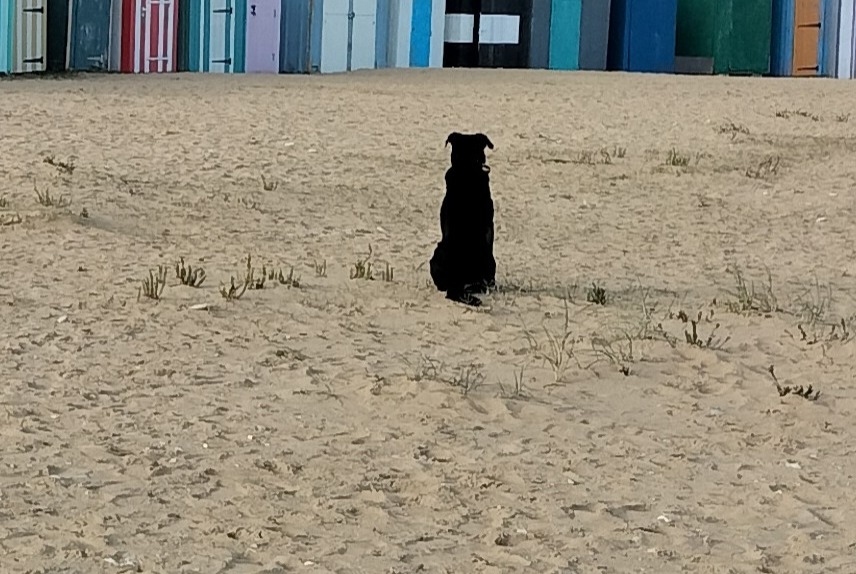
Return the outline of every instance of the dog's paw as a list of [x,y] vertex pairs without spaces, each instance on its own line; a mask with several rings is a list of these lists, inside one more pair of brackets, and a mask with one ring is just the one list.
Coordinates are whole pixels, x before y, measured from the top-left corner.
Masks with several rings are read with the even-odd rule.
[[475,295],[471,293],[459,293],[447,292],[446,298],[450,300],[474,307],[480,307],[482,303],[481,299]]

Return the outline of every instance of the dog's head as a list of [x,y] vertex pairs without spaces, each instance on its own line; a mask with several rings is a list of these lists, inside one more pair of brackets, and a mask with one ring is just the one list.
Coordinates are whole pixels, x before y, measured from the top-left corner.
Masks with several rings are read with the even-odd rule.
[[486,161],[485,148],[494,149],[494,145],[486,135],[482,133],[470,134],[463,134],[456,132],[452,132],[447,138],[445,146],[451,144],[452,148],[451,157],[452,166],[469,166],[486,167]]

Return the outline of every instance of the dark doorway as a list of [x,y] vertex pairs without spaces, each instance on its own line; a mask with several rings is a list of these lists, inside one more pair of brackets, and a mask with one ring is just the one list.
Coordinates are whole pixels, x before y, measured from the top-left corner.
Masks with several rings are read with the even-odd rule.
[[69,20],[69,0],[47,0],[46,44],[47,42],[46,71],[55,73],[65,71],[67,67],[68,30]]

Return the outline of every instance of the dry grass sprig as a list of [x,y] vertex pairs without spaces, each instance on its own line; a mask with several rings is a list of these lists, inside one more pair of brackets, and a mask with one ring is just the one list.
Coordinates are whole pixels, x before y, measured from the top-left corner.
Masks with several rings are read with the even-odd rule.
[[150,270],[148,277],[144,278],[141,285],[138,289],[138,294],[137,299],[139,302],[141,295],[153,300],[160,300],[162,294],[166,284],[167,276],[167,269],[163,266],[158,266],[157,274]]
[[367,256],[363,259],[357,260],[350,272],[350,279],[359,279],[374,280],[374,277],[372,268],[372,264],[370,260],[373,255],[373,249],[370,243],[369,246],[369,251]]
[[233,275],[230,279],[230,286],[221,285],[219,290],[223,298],[227,300],[237,300],[241,298],[247,289],[248,284],[246,282],[242,282],[240,286],[236,286]]
[[285,285],[290,288],[292,287],[296,288],[300,287],[300,278],[295,275],[294,268],[290,267],[289,275],[284,275],[281,269],[275,272],[272,268],[269,272],[267,276],[269,280],[276,281],[280,284]]
[[47,207],[63,208],[71,205],[71,200],[66,196],[62,195],[58,198],[51,195],[49,187],[44,190],[45,191],[40,190],[34,181],[33,187],[40,205]]
[[572,359],[581,370],[583,368],[575,354],[575,347],[576,341],[571,327],[570,312],[568,297],[562,297],[563,307],[563,322],[561,330],[554,334],[544,324],[542,327],[546,337],[546,344],[538,341],[532,332],[524,327],[523,331],[532,352],[543,361],[551,367],[554,375],[554,382],[558,383],[562,380],[569,363]]
[[68,175],[72,175],[76,167],[72,159],[65,161],[61,160],[57,160],[54,155],[50,155],[42,159],[44,163],[54,166],[59,171]]
[[206,278],[206,273],[201,267],[193,269],[190,265],[185,266],[184,258],[180,256],[180,261],[175,266],[176,277],[177,277],[182,285],[184,285],[196,288],[200,287]]
[[782,386],[779,382],[774,370],[774,365],[770,365],[768,371],[773,379],[778,393],[781,398],[791,393],[811,401],[816,401],[821,394],[819,390],[815,390],[811,384],[806,387],[801,385],[797,386],[789,386],[791,385]]

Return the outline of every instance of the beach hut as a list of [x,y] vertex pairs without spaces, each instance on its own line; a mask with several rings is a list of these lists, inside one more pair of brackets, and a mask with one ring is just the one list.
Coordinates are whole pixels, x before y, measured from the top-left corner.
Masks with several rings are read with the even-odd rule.
[[772,19],[772,0],[679,0],[677,11],[676,40],[676,72],[700,72],[722,74],[768,74],[770,70]]
[[852,0],[841,0],[837,13],[836,30],[834,37],[834,42],[830,42],[831,47],[829,51],[829,75],[842,79],[851,79],[856,78],[856,2]]
[[771,73],[778,76],[820,76],[851,77],[853,49],[853,0],[773,0],[773,30],[771,52]]
[[68,66],[69,28],[69,19],[70,11],[69,0],[44,0],[42,3],[46,10],[44,15],[45,53],[44,70],[48,72],[60,72],[66,70]]
[[109,69],[130,73],[152,73],[173,72],[177,70],[178,18],[179,0],[113,0],[111,22]]
[[[112,0],[71,0],[70,7],[70,14],[66,13],[64,18],[57,18],[57,26],[70,19],[70,23],[67,34],[62,34],[63,38],[67,37],[67,68],[72,70],[87,71],[102,71],[108,68],[110,48],[110,32]],[[50,48],[52,35],[49,30],[49,62],[53,59]]]
[[479,66],[490,68],[527,68],[530,64],[530,51],[532,4],[513,0],[482,0],[477,32],[478,38]]
[[243,71],[245,62],[244,53],[246,30],[246,16],[247,4],[246,0],[183,0],[179,7],[178,32],[178,69],[195,72],[233,73]]
[[612,0],[610,9],[609,38],[607,61],[607,69],[639,72],[670,73],[674,72],[677,6],[677,0]]
[[395,0],[391,2],[380,0],[378,4],[378,24],[377,67],[442,67],[444,42],[446,0]]
[[514,0],[448,0],[446,6],[443,63],[444,67],[529,68],[547,68],[549,64],[551,2],[518,2]]
[[376,68],[378,46],[377,33],[378,0],[286,0],[280,47],[280,70],[286,72],[307,73],[312,72],[331,73]]
[[479,63],[479,51],[478,30],[481,2],[480,0],[447,0],[445,12],[443,57],[443,67],[477,67]]
[[47,0],[0,0],[0,72],[7,73],[36,72],[45,71],[47,66]]
[[0,74],[7,74],[11,72],[11,57],[12,47],[11,38],[13,6],[9,3],[0,4]]
[[[246,0],[246,30],[245,34],[246,42],[244,53],[244,71],[248,73],[278,73],[280,66],[280,42],[282,7],[281,0]],[[372,36],[372,47],[374,38]]]
[[561,70],[606,70],[611,0],[552,0],[552,7],[550,19],[549,50],[549,68]]

